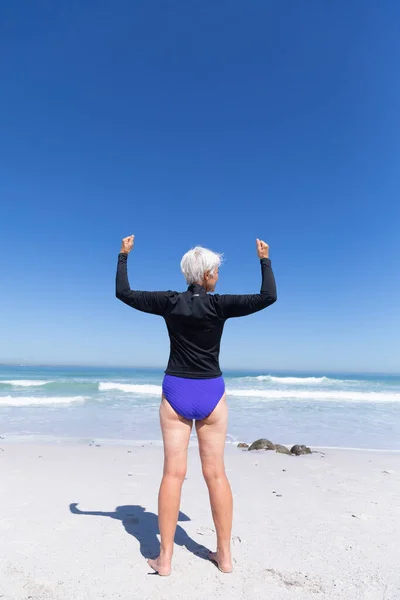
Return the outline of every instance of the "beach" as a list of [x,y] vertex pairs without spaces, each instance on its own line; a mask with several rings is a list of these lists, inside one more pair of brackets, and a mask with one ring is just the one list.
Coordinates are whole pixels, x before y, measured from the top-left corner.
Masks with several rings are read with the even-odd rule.
[[14,600],[171,599],[248,599],[265,597],[274,600],[317,598],[333,600],[398,600],[400,596],[400,548],[400,452],[326,449],[319,453],[297,457],[278,454],[272,451],[249,452],[227,444],[226,465],[234,496],[233,554],[235,563],[233,574],[222,574],[206,557],[208,549],[215,549],[215,533],[195,442],[190,444],[187,477],[184,483],[172,574],[166,579],[153,574],[145,559],[156,555],[158,547],[157,494],[162,468],[162,446],[156,443],[104,444],[96,440],[79,443],[15,443],[4,439],[0,441],[0,598]]

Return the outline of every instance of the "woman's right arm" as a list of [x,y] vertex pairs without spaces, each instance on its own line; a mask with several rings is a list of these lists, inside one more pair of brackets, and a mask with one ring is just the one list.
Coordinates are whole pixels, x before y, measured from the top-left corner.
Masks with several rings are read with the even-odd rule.
[[169,292],[152,292],[132,290],[129,283],[127,271],[127,263],[128,255],[133,248],[134,240],[134,236],[129,236],[128,238],[124,238],[118,260],[116,278],[116,297],[126,304],[140,311],[163,316],[167,307],[169,295]]
[[257,252],[260,259],[262,279],[260,292],[259,294],[239,295],[223,295],[219,296],[219,302],[222,314],[224,319],[249,315],[264,309],[276,302],[277,298],[276,284],[269,257],[269,246],[264,242],[257,240]]

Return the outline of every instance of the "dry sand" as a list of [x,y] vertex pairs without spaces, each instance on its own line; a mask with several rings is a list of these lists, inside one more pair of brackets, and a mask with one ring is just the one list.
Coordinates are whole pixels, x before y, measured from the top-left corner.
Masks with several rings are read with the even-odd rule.
[[[215,535],[196,447],[190,447],[188,476],[184,484],[182,503],[172,575],[166,579],[152,574],[144,559],[157,553],[157,493],[162,465],[162,448],[158,446],[94,446],[71,444],[2,443],[0,453],[0,598],[7,600],[128,600],[257,599],[280,600],[293,599],[400,600],[400,454],[378,452],[327,450],[325,455],[293,457],[263,451],[249,452],[227,447],[226,463],[234,494],[235,512],[233,534],[234,574],[221,574],[213,564],[204,559],[207,549],[215,549]],[[79,510],[96,512],[91,515],[79,514]]]

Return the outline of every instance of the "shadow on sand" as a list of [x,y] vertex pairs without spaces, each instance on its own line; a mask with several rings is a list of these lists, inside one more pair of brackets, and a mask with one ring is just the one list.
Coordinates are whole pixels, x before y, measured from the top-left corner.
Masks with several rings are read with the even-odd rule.
[[[157,515],[151,512],[147,512],[145,508],[139,505],[126,505],[116,507],[115,512],[89,511],[83,511],[79,509],[77,502],[69,505],[71,513],[78,515],[107,517],[121,521],[127,533],[137,539],[140,545],[140,552],[145,559],[157,557],[160,550],[160,544],[157,535],[159,534],[158,519]],[[175,536],[175,543],[186,548],[190,552],[196,556],[207,560],[209,549],[199,544],[189,537],[183,528],[178,524]],[[190,518],[181,512],[179,512],[178,521],[190,521]]]

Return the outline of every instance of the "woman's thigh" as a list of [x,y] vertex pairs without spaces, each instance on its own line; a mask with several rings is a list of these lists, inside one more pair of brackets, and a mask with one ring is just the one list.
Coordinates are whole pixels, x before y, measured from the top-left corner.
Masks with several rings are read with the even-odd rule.
[[173,471],[186,471],[187,452],[192,426],[192,421],[188,420],[181,416],[175,411],[163,396],[160,407],[160,421],[164,446],[164,455],[165,461],[164,466],[164,470]]
[[199,450],[203,468],[207,470],[220,470],[224,468],[224,453],[226,440],[226,436],[228,424],[228,408],[225,393],[214,410],[206,419],[200,421],[196,421],[196,428],[199,445]]

